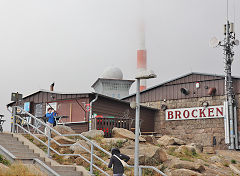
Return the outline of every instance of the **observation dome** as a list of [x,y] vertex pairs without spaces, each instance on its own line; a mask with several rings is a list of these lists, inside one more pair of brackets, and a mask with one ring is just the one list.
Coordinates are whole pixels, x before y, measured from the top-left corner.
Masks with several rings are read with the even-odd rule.
[[115,79],[122,80],[123,78],[123,74],[121,70],[122,69],[120,69],[117,67],[110,66],[112,67],[107,67],[104,71],[102,75],[102,78],[109,79]]

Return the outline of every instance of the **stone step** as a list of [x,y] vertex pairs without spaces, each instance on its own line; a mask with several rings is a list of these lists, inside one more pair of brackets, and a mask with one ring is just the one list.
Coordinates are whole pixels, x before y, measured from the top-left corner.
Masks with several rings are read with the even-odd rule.
[[56,172],[62,176],[83,176],[82,172],[72,171],[58,171]]
[[52,168],[56,171],[76,171],[76,168],[73,166],[51,166],[51,168]]
[[14,150],[13,149],[12,154],[22,154],[23,155],[34,154],[33,151],[29,151],[29,150],[22,152],[16,151],[18,150]]
[[36,154],[35,154],[32,152],[33,153],[29,152],[20,152],[12,151],[11,153],[18,158],[37,158],[40,156]]
[[40,155],[35,153],[34,152],[31,148],[30,150],[29,147],[23,144],[23,142],[18,141],[18,139],[12,136],[14,135],[10,134],[0,134],[0,145],[1,145],[14,155],[19,160],[23,159],[21,160],[24,162],[31,164],[33,158],[37,158],[44,162],[44,163],[50,167],[62,176],[81,176],[83,175],[82,172],[77,172],[75,167],[73,166],[51,166],[51,164],[50,162],[46,162],[44,158],[40,157]]
[[7,141],[5,140],[10,141],[18,141],[18,139],[16,138],[11,137],[7,137],[3,136],[5,137],[1,136],[0,137],[0,141]]
[[8,148],[10,147],[6,148],[11,152],[25,153],[26,152],[34,153],[34,150],[33,149],[25,148],[19,148],[13,147],[15,148]]
[[52,167],[51,164],[52,163],[48,161],[44,161],[46,160],[42,157],[38,157],[39,161],[40,160],[50,167]]
[[44,161],[44,163],[50,167],[52,167],[51,164],[51,162],[47,161],[49,162]]
[[21,148],[27,148],[29,147],[22,144],[18,144],[10,145],[7,143],[0,143],[0,145],[1,145],[7,149]]
[[23,142],[17,141],[6,140],[4,141],[0,141],[0,145],[5,145],[3,144],[10,145],[23,145]]
[[5,137],[6,136],[13,137],[13,135],[8,133],[0,133],[0,137]]
[[[29,147],[25,145],[21,144],[19,145],[10,145],[6,147],[7,149],[12,150],[20,149],[21,150],[29,150]],[[1,145],[1,144],[0,143],[0,145]]]

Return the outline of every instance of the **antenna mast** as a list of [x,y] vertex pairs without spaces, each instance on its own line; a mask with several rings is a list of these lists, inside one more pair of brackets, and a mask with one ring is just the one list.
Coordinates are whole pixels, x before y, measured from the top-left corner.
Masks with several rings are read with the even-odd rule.
[[225,70],[225,93],[227,105],[228,115],[229,119],[230,138],[229,149],[238,149],[238,138],[237,123],[237,119],[235,111],[234,113],[236,107],[235,98],[233,91],[233,83],[232,79],[231,70],[233,59],[234,54],[233,49],[234,45],[237,43],[235,39],[234,27],[234,23],[229,23],[228,19],[227,22],[224,26],[224,33],[225,37],[223,42],[221,42],[220,46],[223,46],[224,53],[225,57],[224,56]]
[[233,82],[231,72],[231,68],[234,54],[233,49],[235,45],[239,45],[239,41],[235,39],[234,23],[230,23],[228,19],[228,0],[227,1],[227,12],[226,23],[224,26],[224,36],[225,36],[223,41],[218,41],[215,37],[210,40],[210,46],[214,47],[218,46],[222,46],[224,51],[224,58],[225,86],[225,116],[224,120],[225,132],[225,142],[228,146],[229,144],[229,149],[239,149],[238,132],[237,116],[236,105],[235,96],[233,90]]

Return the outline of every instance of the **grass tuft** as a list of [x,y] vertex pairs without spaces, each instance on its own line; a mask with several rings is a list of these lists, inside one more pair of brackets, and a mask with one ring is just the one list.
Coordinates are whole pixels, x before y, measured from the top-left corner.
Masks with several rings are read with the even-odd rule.
[[10,162],[2,155],[0,153],[0,163],[1,163],[7,166],[10,166]]
[[168,149],[167,153],[170,155],[180,158],[180,160],[189,161],[194,162],[195,157],[196,159],[200,159],[204,160],[204,158],[198,154],[197,153],[195,149],[193,149],[189,150],[189,149],[185,147],[184,146],[180,152],[176,152],[176,147],[172,147]]
[[232,159],[231,162],[232,164],[236,164],[237,163],[236,160]]

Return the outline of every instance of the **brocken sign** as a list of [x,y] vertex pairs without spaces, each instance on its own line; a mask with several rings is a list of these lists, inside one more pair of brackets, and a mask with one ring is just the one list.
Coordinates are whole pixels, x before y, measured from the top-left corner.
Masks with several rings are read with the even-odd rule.
[[189,108],[173,109],[169,109],[165,111],[166,120],[181,120],[198,119],[216,118],[223,118],[225,114],[225,111],[224,106],[211,106],[207,107],[199,107]]

